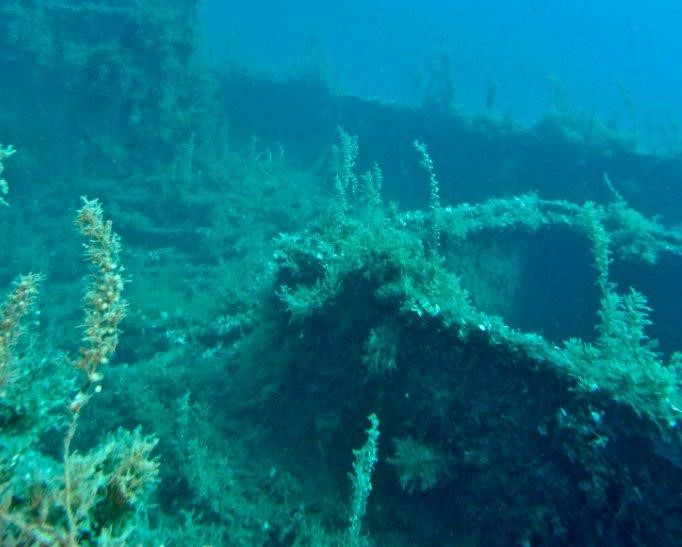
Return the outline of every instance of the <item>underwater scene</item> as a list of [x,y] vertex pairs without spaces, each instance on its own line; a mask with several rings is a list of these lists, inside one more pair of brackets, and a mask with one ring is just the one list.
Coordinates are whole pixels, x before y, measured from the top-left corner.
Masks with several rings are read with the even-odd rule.
[[447,546],[682,546],[682,129],[679,25],[682,7],[662,0],[654,11],[633,0],[616,3],[543,0],[472,2],[301,2],[165,0],[0,0],[0,546]]

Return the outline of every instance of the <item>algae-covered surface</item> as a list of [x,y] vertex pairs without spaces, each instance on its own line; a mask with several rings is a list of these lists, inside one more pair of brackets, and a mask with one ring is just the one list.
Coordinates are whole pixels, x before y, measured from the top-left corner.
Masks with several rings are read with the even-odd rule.
[[216,62],[204,51],[195,1],[4,1],[0,7],[0,282],[0,537],[2,545],[330,546],[679,545],[682,541],[682,358],[679,329],[682,314],[682,157],[641,152],[632,138],[600,123],[553,111],[531,128],[493,116],[459,115],[435,92],[418,109],[345,96],[311,72],[278,82],[235,63]]

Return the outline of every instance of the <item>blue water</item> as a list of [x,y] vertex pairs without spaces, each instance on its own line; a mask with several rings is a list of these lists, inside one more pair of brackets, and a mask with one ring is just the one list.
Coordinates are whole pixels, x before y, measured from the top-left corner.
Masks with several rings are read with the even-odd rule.
[[679,38],[682,6],[676,1],[584,1],[528,0],[449,1],[445,0],[304,1],[227,2],[207,0],[202,8],[208,45],[218,57],[224,56],[279,77],[285,77],[305,62],[312,38],[328,60],[328,70],[345,93],[410,104],[418,100],[415,81],[424,77],[429,65],[440,50],[451,56],[455,86],[455,105],[463,114],[484,112],[487,84],[493,78],[499,87],[495,111],[526,123],[537,120],[550,106],[550,81],[557,82],[571,107],[580,112],[595,113],[604,119],[619,118],[623,127],[645,133],[651,125],[678,124],[682,113],[678,98],[682,95],[682,42]]

